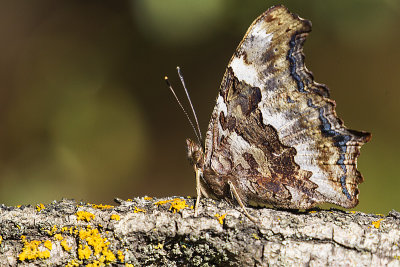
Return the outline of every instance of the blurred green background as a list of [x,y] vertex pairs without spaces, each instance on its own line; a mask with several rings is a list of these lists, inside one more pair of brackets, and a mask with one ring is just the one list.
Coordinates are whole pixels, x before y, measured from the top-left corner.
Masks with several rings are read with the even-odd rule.
[[185,100],[174,67],[181,66],[199,118],[201,129],[205,132],[226,65],[251,22],[270,6],[282,3],[295,13],[313,22],[313,31],[306,42],[305,50],[307,67],[314,73],[317,81],[327,84],[337,104],[337,112],[349,128],[370,131],[373,135],[372,141],[364,146],[358,165],[366,180],[360,186],[360,203],[356,210],[385,214],[392,209],[400,210],[400,181],[396,165],[400,163],[399,147],[400,79],[400,0],[297,1],[183,0],[134,0],[128,1],[2,1],[0,16],[0,202],[8,205],[45,203],[65,197],[96,203],[112,203],[114,197],[127,198],[146,195],[152,196],[195,195],[194,173],[186,158],[185,137],[194,138],[194,134],[164,83],[163,77],[167,74],[179,95]]

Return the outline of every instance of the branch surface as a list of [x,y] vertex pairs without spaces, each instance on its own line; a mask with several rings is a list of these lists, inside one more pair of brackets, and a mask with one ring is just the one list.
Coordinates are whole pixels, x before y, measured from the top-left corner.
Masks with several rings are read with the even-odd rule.
[[400,265],[400,213],[393,211],[387,216],[335,210],[316,210],[305,212],[298,212],[265,208],[261,209],[248,209],[251,215],[259,219],[260,223],[254,223],[244,216],[240,209],[225,202],[203,199],[200,204],[200,215],[194,218],[194,200],[190,198],[170,198],[158,199],[145,197],[126,201],[118,200],[119,206],[97,205],[64,200],[45,205],[12,207],[0,206],[0,266],[36,266],[51,265],[76,266],[86,264],[100,265],[107,264],[126,266],[259,266],[276,265],[281,266],[296,265],[365,266]]

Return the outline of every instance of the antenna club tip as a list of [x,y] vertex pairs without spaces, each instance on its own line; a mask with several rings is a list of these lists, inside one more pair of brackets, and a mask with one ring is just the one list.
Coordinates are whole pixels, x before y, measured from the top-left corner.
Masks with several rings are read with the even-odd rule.
[[178,70],[180,70],[180,67],[178,66],[175,68]]
[[164,80],[168,80],[168,76],[164,76]]

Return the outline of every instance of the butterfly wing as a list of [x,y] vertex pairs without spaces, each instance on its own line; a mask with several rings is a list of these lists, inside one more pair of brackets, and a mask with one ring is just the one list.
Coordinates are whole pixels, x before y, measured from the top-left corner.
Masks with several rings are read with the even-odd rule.
[[361,146],[371,138],[369,133],[347,129],[336,115],[334,101],[329,98],[329,91],[326,86],[315,82],[312,75],[304,65],[303,43],[311,29],[311,23],[291,13],[284,6],[275,6],[266,11],[253,22],[231,59],[223,79],[206,136],[205,151],[204,181],[213,193],[219,197],[228,195],[226,184],[228,180],[234,184],[241,198],[249,205],[271,204],[275,206],[287,208],[309,208],[323,202],[329,202],[348,208],[358,205],[358,185],[364,179],[356,167]]

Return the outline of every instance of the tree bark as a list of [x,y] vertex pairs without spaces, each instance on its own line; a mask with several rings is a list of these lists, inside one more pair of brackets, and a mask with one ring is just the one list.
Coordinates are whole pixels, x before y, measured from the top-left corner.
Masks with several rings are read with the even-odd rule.
[[286,266],[290,265],[337,266],[380,266],[385,265],[400,266],[400,214],[394,210],[387,216],[337,210],[316,210],[303,212],[264,208],[260,209],[248,209],[249,213],[260,220],[258,224],[249,220],[238,207],[230,205],[223,201],[203,199],[200,204],[199,217],[193,217],[194,200],[190,198],[161,199],[145,198],[137,198],[129,201],[117,200],[121,204],[114,207],[82,203],[78,204],[71,200],[56,201],[47,205],[12,207],[0,206],[0,266],[38,266],[49,265],[76,266],[86,264],[132,266],[265,266],[269,265]]

